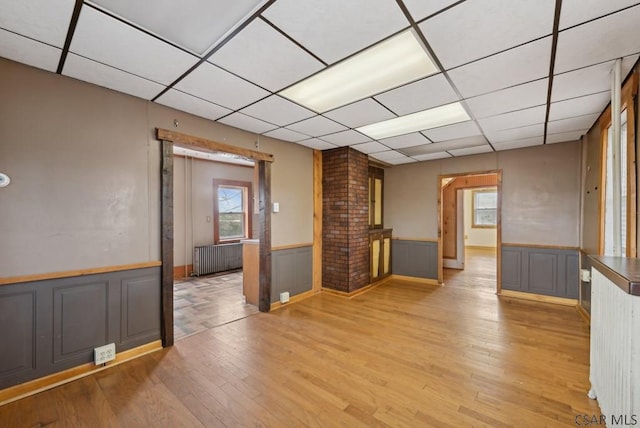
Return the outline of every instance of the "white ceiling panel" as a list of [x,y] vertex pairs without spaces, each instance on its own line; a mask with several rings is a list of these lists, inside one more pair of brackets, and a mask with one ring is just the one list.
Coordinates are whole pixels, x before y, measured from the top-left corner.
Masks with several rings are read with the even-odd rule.
[[448,153],[446,152],[434,152],[436,153],[425,154],[421,155],[413,156],[413,159],[415,159],[419,161],[425,161],[441,159],[453,157]]
[[69,51],[80,55],[145,78],[167,85],[171,83],[197,62],[197,58],[153,37],[133,28],[90,7],[83,7]]
[[387,109],[371,98],[368,98],[323,114],[330,118],[349,127],[354,128],[397,117]]
[[640,6],[636,6],[630,9],[563,31],[559,33],[555,66],[555,72],[559,73],[634,54],[640,52],[640,38],[631,36],[637,33],[637,27],[640,20]]
[[550,144],[575,141],[580,139],[582,135],[586,134],[588,129],[581,130],[563,133],[553,134],[547,135],[546,144]]
[[429,144],[422,146],[412,147],[401,149],[400,151],[405,154],[413,157],[424,154],[451,150],[478,146],[487,144],[487,140],[482,136],[469,137]]
[[356,131],[348,130],[323,136],[322,139],[339,146],[343,146],[362,143],[367,142],[372,140],[370,138]]
[[532,138],[521,140],[502,143],[498,144],[494,144],[495,151],[499,151],[515,149],[542,145],[544,142],[544,137],[535,137]]
[[589,129],[599,117],[599,113],[585,115],[554,121],[549,121],[547,125],[547,134],[554,134],[574,131],[578,130]]
[[219,120],[219,122],[238,128],[259,134],[261,134],[277,128],[277,126],[243,114],[239,113],[234,113]]
[[555,0],[539,0],[526,2],[509,0],[476,0],[465,2],[423,22],[419,26],[433,50],[446,70],[496,53],[547,35],[552,34],[555,5]]
[[1,0],[0,5],[0,28],[12,31],[16,33],[60,48],[64,46],[75,2],[74,0]]
[[158,103],[208,119],[214,120],[233,112],[228,109],[207,101],[173,89],[170,89],[155,101]]
[[205,52],[226,34],[238,26],[253,11],[262,4],[265,0],[248,0],[232,2],[221,0],[182,0],[178,3],[174,0],[154,0],[151,9],[149,3],[126,0],[93,0],[92,2],[117,15],[161,37],[196,53],[201,54]]
[[291,37],[324,61],[330,64],[361,50],[407,27],[409,23],[395,1],[385,0],[309,0],[305,1],[293,0],[279,0],[263,13],[266,18]]
[[378,95],[374,97],[392,111],[399,115],[404,115],[457,101],[459,98],[443,74],[438,74]]
[[242,112],[251,116],[282,126],[283,126],[317,115],[314,112],[289,101],[277,95],[273,95],[243,109]]
[[546,104],[547,98],[548,82],[548,78],[547,78],[519,85],[487,94],[472,98],[466,100],[466,104],[472,111],[476,118],[483,118],[512,111]]
[[353,148],[363,153],[368,154],[386,151],[390,149],[388,147],[378,142],[373,141],[373,142],[358,144],[351,146]]
[[264,134],[264,135],[286,141],[295,142],[303,140],[309,139],[309,136],[287,129],[283,128],[279,128],[268,132]]
[[493,143],[500,143],[524,139],[528,138],[544,136],[544,123],[515,128],[491,131],[486,133],[487,138]]
[[393,150],[389,150],[389,151],[380,152],[372,154],[369,156],[382,161],[390,163],[392,162],[390,161],[397,160],[403,160],[409,158],[403,154]]
[[486,145],[479,146],[460,149],[454,149],[448,151],[454,156],[463,156],[477,154],[493,152],[494,151],[490,145],[486,143]]
[[454,139],[469,137],[482,134],[481,132],[473,120],[464,122],[423,131],[422,131],[431,141],[437,142]]
[[150,100],[163,90],[165,87],[157,83],[142,78],[105,65],[73,54],[69,54],[64,65],[63,74],[77,79],[148,100]]
[[380,140],[379,141],[388,147],[394,149],[398,149],[422,145],[430,143],[430,142],[423,134],[416,132],[418,133],[412,133]]
[[544,123],[546,114],[546,106],[540,106],[521,110],[477,120],[485,132],[489,132],[499,130],[513,128],[542,123]]
[[455,69],[449,72],[449,76],[463,96],[467,98],[535,80],[547,77],[549,72],[549,64],[551,49],[551,36],[475,62]]
[[404,157],[406,158],[399,158],[393,159],[386,162],[392,165],[398,165],[411,163],[415,163],[418,161],[414,159],[409,157]]
[[568,27],[573,26],[604,15],[638,3],[638,0],[609,0],[605,1],[599,0],[563,0],[562,4],[559,29],[562,30]]
[[603,92],[599,93],[567,100],[551,103],[549,116],[549,120],[552,121],[589,114],[602,112],[610,100],[610,92]]
[[11,60],[49,71],[55,72],[57,68],[61,53],[61,49],[56,48],[4,30],[0,30],[0,56]]
[[288,128],[305,134],[314,137],[346,130],[347,128],[333,121],[322,116],[316,116],[290,125],[289,124]]
[[334,148],[339,147],[335,145],[316,138],[312,138],[314,139],[310,139],[298,142],[298,144],[314,149],[319,150],[325,150]]
[[279,90],[323,68],[323,64],[301,49],[279,32],[260,19],[256,19],[210,57],[209,61],[274,92]]
[[175,87],[180,90],[234,110],[238,109],[267,96],[270,93],[263,89],[225,71],[211,64],[204,62],[178,83]]
[[[610,73],[614,64],[614,60],[556,75],[554,77],[551,100],[553,102],[609,90],[611,82]],[[638,59],[638,55],[634,55],[623,58],[621,69],[623,78],[628,74],[632,67]]]
[[431,0],[427,1],[421,0],[404,0],[404,3],[415,21],[419,21],[455,3],[460,0]]

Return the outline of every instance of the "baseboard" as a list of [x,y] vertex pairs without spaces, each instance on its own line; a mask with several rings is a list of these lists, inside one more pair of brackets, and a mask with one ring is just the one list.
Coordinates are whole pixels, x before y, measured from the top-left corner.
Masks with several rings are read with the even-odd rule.
[[483,246],[471,245],[467,245],[466,247],[465,245],[465,249],[478,250],[491,250],[496,251],[498,247],[494,246]]
[[193,271],[193,265],[184,265],[182,266],[174,266],[173,273],[173,279],[176,280],[190,277],[190,276]]
[[118,353],[115,360],[109,362],[103,365],[97,366],[93,363],[88,363],[78,366],[34,380],[10,387],[0,391],[0,406],[38,393],[78,379],[104,370],[142,356],[156,351],[162,349],[162,342],[158,340],[153,342],[131,349]]
[[557,297],[530,293],[521,292],[509,290],[501,290],[498,294],[499,296],[504,297],[515,298],[555,304],[575,307],[578,305],[578,301],[575,299]]
[[322,292],[336,296],[350,299],[360,295],[369,291],[389,281],[393,277],[389,276],[379,281],[370,284],[366,286],[352,292],[345,292],[323,287]]
[[391,276],[391,279],[403,281],[407,281],[414,282],[431,285],[444,285],[440,283],[439,283],[437,279],[426,278],[418,277],[405,276],[401,275],[395,275],[395,274]]
[[279,301],[270,303],[270,312],[287,306],[292,303],[298,302],[305,299],[313,296],[314,295],[319,294],[319,292],[312,290],[307,291],[291,297],[289,302],[283,304]]
[[590,314],[588,314],[586,310],[579,304],[576,307],[578,312],[586,322],[590,327]]

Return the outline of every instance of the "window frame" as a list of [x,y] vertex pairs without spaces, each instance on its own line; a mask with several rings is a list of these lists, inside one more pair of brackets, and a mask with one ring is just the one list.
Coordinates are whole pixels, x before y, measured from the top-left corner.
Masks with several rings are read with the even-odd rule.
[[[475,229],[496,229],[498,223],[497,218],[498,210],[497,195],[498,191],[496,186],[496,188],[490,188],[476,189],[472,190],[472,222],[471,227]],[[496,207],[492,209],[494,209],[496,213],[496,220],[495,224],[489,225],[476,223],[476,195],[479,193],[496,193]]]
[[[244,239],[249,239],[252,235],[253,200],[252,187],[252,183],[247,181],[242,181],[222,179],[213,179],[213,220],[214,244],[236,243]],[[220,236],[220,226],[219,193],[219,187],[238,188],[243,188],[243,196],[244,202],[243,206],[244,224],[245,226],[243,236],[238,238],[222,239]]]

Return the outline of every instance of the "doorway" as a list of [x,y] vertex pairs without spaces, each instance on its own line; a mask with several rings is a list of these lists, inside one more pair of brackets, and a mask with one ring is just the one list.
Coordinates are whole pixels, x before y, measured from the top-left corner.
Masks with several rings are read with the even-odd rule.
[[488,289],[500,293],[501,237],[501,170],[471,173],[443,175],[438,178],[439,193],[438,222],[438,281],[443,284],[446,280],[455,284]]

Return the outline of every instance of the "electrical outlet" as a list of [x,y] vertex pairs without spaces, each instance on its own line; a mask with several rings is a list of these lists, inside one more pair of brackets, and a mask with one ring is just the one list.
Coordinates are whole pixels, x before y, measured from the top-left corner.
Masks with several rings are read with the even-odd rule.
[[289,291],[280,293],[280,302],[283,304],[289,302],[290,296]]
[[111,343],[94,349],[94,356],[95,364],[98,365],[106,363],[115,359],[116,355],[115,343]]

